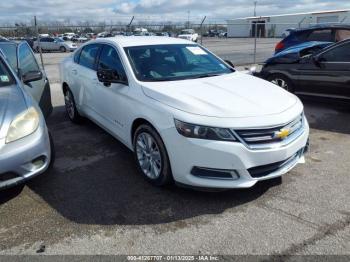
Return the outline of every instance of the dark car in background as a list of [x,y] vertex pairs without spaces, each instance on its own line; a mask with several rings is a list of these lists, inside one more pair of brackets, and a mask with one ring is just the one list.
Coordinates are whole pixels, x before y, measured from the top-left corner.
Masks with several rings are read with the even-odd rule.
[[298,29],[291,31],[289,35],[277,44],[275,48],[275,54],[276,54],[290,47],[306,42],[316,41],[331,42],[335,43],[350,38],[350,25],[340,24],[334,24],[332,25],[318,25],[313,27],[302,29]]
[[261,71],[255,74],[255,75],[274,83],[287,90],[298,95],[315,97],[336,99],[348,102],[350,102],[350,39],[348,39],[337,43],[325,42],[310,42],[301,44],[288,49],[278,54],[267,60],[263,66]]

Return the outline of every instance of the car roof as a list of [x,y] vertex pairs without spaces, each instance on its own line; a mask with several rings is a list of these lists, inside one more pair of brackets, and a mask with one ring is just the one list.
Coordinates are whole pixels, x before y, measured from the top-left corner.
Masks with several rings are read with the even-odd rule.
[[350,29],[350,25],[348,24],[319,24],[321,25],[316,25],[306,28],[304,28],[296,29],[295,32],[309,31],[313,30],[322,29]]
[[[139,46],[156,45],[178,44],[196,44],[192,42],[187,40],[176,38],[169,37],[151,36],[114,36],[116,37],[111,37],[107,38],[92,40],[96,43],[101,42],[108,42],[117,44],[123,47]],[[91,43],[93,42],[88,42]]]

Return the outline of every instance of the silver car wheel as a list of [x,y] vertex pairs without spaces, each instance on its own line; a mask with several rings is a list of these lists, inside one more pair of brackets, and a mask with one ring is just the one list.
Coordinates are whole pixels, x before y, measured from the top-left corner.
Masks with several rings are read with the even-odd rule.
[[275,84],[288,91],[289,88],[287,83],[284,79],[276,78],[270,81],[274,84]]
[[75,113],[75,111],[73,99],[71,93],[72,92],[67,91],[65,94],[64,99],[65,97],[65,104],[66,110],[70,118],[70,119],[74,119]]
[[136,142],[136,152],[138,161],[141,168],[144,174],[151,179],[156,179],[160,177],[162,167],[162,163],[161,154],[158,146],[154,138],[149,134],[145,132],[141,132],[137,137]]

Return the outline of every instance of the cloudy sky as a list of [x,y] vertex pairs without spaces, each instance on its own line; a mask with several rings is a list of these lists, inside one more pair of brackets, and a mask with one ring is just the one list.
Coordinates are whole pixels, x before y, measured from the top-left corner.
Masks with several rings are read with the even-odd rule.
[[[171,20],[176,21],[187,20],[188,14],[188,10],[190,10],[190,20],[197,21],[205,15],[212,21],[224,21],[225,19],[249,16],[253,15],[253,6],[254,0],[129,0],[131,1],[123,0],[0,0],[0,22],[25,21],[37,15],[40,20],[49,19],[53,20],[86,21],[128,21],[133,14],[140,20]],[[281,14],[299,12],[330,10],[345,9],[350,9],[350,0],[258,0],[257,13],[259,15]]]

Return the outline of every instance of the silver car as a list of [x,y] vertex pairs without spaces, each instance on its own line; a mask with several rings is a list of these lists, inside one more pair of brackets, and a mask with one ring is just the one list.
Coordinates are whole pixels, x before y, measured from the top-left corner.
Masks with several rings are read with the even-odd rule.
[[26,181],[46,171],[50,164],[52,156],[52,144],[46,124],[44,116],[36,100],[33,95],[26,91],[25,87],[44,78],[41,70],[34,70],[26,71],[25,67],[20,68],[21,79],[6,60],[4,52],[0,50],[0,190],[17,185]]
[[[65,41],[60,38],[57,38],[48,37],[44,38],[41,38],[40,41],[40,46],[43,52],[44,51],[58,51],[62,52],[73,51],[77,49],[77,45],[74,43],[70,41]],[[35,41],[33,45],[33,49],[38,52],[39,50],[39,42],[37,41]]]

